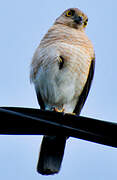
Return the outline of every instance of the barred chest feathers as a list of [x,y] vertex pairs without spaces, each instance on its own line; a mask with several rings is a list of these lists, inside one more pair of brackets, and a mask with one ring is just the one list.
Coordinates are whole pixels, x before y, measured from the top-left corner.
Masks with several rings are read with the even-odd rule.
[[[86,35],[84,37],[84,32],[74,30],[71,34],[70,28],[60,27],[61,25],[55,27],[53,26],[48,32],[42,40],[34,55],[32,63],[32,81],[34,82],[35,88],[37,92],[39,91],[45,104],[46,109],[52,109],[52,107],[63,108],[65,112],[72,112],[74,109],[86,82],[88,76],[91,60],[93,56],[92,45],[88,39]],[[60,69],[60,57],[62,58],[63,64]]]

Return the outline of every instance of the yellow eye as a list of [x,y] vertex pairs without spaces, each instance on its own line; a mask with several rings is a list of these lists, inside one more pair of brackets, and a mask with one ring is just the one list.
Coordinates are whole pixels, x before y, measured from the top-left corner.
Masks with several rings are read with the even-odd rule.
[[72,11],[70,10],[69,9],[66,13],[66,16],[69,17],[73,15]]

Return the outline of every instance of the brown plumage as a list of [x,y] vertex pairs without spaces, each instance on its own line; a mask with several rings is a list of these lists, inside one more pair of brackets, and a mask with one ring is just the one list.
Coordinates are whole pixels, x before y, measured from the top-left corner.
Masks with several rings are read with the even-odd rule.
[[[32,60],[30,77],[35,86],[37,96],[41,109],[50,110],[63,111],[66,113],[71,113],[73,112],[79,115],[87,97],[91,84],[93,78],[95,61],[95,57],[92,43],[88,38],[85,33],[85,28],[87,24],[88,20],[87,16],[77,8],[72,8],[63,12],[61,16],[57,18],[53,26],[49,29],[47,33],[41,41],[40,44],[35,53]],[[46,136],[43,140],[40,153],[40,156],[37,169],[41,174],[53,174],[58,172],[60,168],[64,152],[66,137],[50,137]]]

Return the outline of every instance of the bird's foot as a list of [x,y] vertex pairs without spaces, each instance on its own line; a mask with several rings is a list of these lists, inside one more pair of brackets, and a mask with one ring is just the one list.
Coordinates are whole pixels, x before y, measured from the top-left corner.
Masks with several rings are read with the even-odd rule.
[[64,112],[64,108],[60,109],[59,109],[55,107],[54,106],[54,111],[57,112]]
[[77,114],[72,112],[70,113],[64,113],[70,115],[75,115]]

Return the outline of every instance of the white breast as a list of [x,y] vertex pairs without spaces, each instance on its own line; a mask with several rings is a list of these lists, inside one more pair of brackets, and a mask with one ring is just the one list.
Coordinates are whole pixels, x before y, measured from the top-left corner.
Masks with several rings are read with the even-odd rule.
[[[78,100],[79,95],[80,95],[85,84],[87,79],[89,67],[88,57],[81,51],[81,49],[76,46],[70,45],[63,43],[58,43],[60,44],[56,44],[49,46],[48,47],[48,48],[43,49],[43,48],[39,50],[39,53],[37,53],[38,59],[43,59],[42,63],[39,69],[38,68],[38,72],[34,81],[35,87],[37,92],[39,91],[45,104],[47,108],[47,109],[51,109],[51,107],[64,107],[66,113],[67,112],[71,112],[73,111]],[[59,67],[57,57],[61,55],[66,58],[65,64],[66,63],[65,67],[61,70],[59,70]]]

